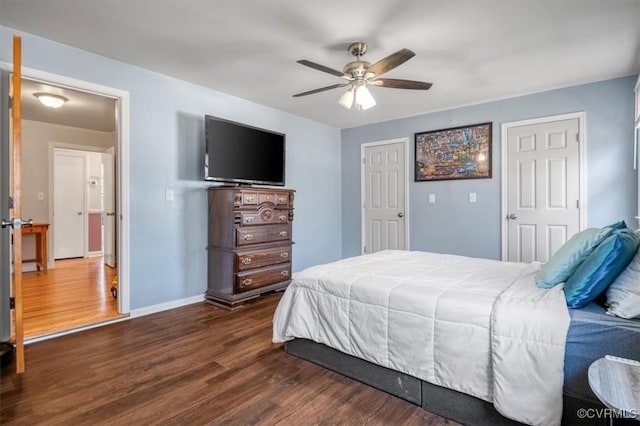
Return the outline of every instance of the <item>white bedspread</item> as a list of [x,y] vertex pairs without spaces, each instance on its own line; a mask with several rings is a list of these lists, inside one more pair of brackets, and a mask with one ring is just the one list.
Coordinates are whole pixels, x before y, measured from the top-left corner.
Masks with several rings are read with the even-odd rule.
[[297,275],[283,296],[274,316],[273,342],[282,342],[296,338],[306,338],[380,365],[406,373],[431,383],[453,389],[492,402],[503,415],[524,423],[546,425],[561,424],[564,350],[569,318],[561,286],[548,290],[536,288],[534,278],[540,264],[511,263],[421,252],[385,251],[309,268]]

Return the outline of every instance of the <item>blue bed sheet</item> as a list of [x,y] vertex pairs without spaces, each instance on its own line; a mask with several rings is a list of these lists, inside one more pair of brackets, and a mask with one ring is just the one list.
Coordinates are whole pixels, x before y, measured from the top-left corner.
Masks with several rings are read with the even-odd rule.
[[607,354],[625,358],[640,360],[640,319],[628,320],[607,315],[603,307],[594,302],[581,309],[570,309],[571,322],[568,332],[565,352],[564,381],[564,393],[575,398],[599,402],[589,388],[587,372],[591,363]]

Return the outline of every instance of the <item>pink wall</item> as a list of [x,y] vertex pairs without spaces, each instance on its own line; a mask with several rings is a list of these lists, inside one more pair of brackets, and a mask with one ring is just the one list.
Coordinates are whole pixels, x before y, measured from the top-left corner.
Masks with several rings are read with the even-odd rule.
[[101,213],[89,213],[89,221],[88,225],[89,231],[89,236],[88,243],[90,252],[97,252],[102,250],[102,222]]

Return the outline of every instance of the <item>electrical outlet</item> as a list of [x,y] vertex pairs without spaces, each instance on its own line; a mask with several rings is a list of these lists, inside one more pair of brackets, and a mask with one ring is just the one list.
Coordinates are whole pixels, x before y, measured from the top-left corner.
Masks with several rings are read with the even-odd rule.
[[169,189],[167,188],[165,192],[165,200],[168,201],[174,201],[174,193],[173,189]]
[[436,201],[435,194],[429,194],[428,198],[428,202],[431,203],[435,203]]
[[477,201],[477,193],[473,192],[469,193],[469,202],[472,203],[476,203]]

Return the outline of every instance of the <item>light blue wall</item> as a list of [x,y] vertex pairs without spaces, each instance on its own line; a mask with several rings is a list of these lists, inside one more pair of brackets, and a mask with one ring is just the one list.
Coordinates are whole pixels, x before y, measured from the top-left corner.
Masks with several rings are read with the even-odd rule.
[[[130,65],[23,33],[23,66],[125,90],[130,93],[130,152],[131,308],[135,309],[201,294],[206,290],[206,238],[207,216],[206,185],[203,181],[204,141],[203,116],[209,114],[287,134],[286,187],[297,190],[295,206],[293,268],[297,271],[313,264],[335,260],[341,258],[341,220],[339,215],[341,199],[340,133],[338,129]],[[12,36],[16,31],[0,25],[0,62],[11,62]],[[165,188],[175,189],[175,202],[165,202]]]
[[[408,137],[410,142],[410,173],[413,177],[414,145],[414,133],[424,131],[493,121],[493,179],[429,182],[410,182],[408,189],[410,197],[410,249],[497,259],[501,256],[501,233],[500,204],[501,188],[500,123],[580,111],[586,111],[587,137],[587,226],[601,226],[624,218],[630,226],[636,225],[637,180],[633,165],[633,93],[636,77],[627,77],[460,108],[342,130],[342,253],[344,257],[356,255],[361,252],[360,194],[360,144],[367,142]],[[468,197],[470,192],[477,192],[477,204],[469,204]],[[427,203],[429,193],[436,194],[436,204]]]

